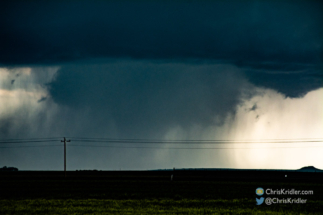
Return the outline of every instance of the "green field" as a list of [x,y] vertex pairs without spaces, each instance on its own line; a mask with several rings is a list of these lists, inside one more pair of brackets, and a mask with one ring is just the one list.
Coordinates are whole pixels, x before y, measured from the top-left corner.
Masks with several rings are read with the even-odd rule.
[[[301,183],[242,181],[183,180],[171,181],[165,176],[119,176],[110,177],[83,177],[59,178],[43,176],[31,177],[1,177],[0,214],[323,214],[323,184],[317,182],[313,183]],[[286,189],[313,190],[315,195],[299,196],[270,196],[270,197],[307,199],[307,204],[290,204],[256,205],[255,197],[258,197],[254,190],[259,187],[277,189],[285,188]]]
[[212,200],[182,199],[181,200],[167,199],[118,200],[102,199],[64,199],[66,200],[57,199],[51,200],[44,199],[27,200],[1,200],[1,205],[0,213],[3,214],[322,214],[322,202],[314,201],[309,202],[307,207],[293,205],[293,207],[283,206],[276,207],[274,206],[254,206],[254,200],[250,199]]

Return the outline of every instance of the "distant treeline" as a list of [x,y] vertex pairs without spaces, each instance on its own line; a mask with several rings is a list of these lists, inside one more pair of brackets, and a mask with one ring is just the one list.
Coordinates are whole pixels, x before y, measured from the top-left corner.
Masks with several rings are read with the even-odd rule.
[[18,171],[18,168],[14,167],[9,167],[5,166],[1,168],[0,167],[0,171]]
[[103,170],[99,170],[93,169],[95,170],[75,170],[78,171],[83,171],[90,172],[97,171],[101,171]]

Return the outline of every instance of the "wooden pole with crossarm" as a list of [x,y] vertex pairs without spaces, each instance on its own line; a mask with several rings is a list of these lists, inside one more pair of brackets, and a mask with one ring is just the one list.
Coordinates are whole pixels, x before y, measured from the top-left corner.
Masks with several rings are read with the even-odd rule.
[[66,178],[66,142],[71,142],[71,140],[66,140],[65,136],[63,141],[62,139],[61,142],[64,142],[64,172]]

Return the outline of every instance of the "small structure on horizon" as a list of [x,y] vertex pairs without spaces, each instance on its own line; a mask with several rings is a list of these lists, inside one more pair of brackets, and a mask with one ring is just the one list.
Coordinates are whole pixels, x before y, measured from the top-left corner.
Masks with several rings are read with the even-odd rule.
[[10,171],[8,172],[13,171],[18,171],[18,168],[14,167],[9,167],[5,166],[1,168],[0,167],[0,171]]

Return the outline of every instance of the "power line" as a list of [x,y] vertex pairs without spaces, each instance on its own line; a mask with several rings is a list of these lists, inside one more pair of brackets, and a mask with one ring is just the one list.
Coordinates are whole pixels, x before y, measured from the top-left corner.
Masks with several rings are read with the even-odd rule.
[[131,139],[117,138],[101,138],[83,137],[67,137],[76,140],[95,140],[114,141],[174,141],[172,142],[181,141],[200,141],[219,142],[234,142],[239,141],[237,142],[245,141],[249,142],[256,141],[256,142],[263,141],[303,141],[320,140],[323,140],[323,138],[306,138],[278,139],[253,139],[233,140],[216,140],[194,139],[196,140],[188,139],[169,140],[161,139],[149,139],[135,138]]
[[[219,148],[217,147],[193,147],[175,147],[177,148],[171,147],[164,148],[160,147],[155,147],[135,146],[117,146],[97,145],[74,145],[70,144],[69,146],[73,147],[77,146],[86,147],[92,147],[115,148],[135,148],[154,149],[166,149],[164,150],[171,149],[195,149],[193,150],[202,149],[271,149],[290,148],[318,148],[323,147],[323,146],[308,146],[292,147],[294,146],[288,147],[267,147],[253,148],[248,147],[244,148],[240,148],[230,147],[232,148],[224,147]],[[0,147],[1,148],[20,148],[39,147],[43,147],[62,146],[60,145],[33,145],[31,146],[14,146]]]
[[[91,137],[68,137],[66,138],[81,139],[95,139],[112,140],[165,140],[163,139],[158,139],[140,138],[113,138]],[[269,141],[276,140],[312,140],[323,139],[323,137],[321,138],[300,138],[276,139],[261,139],[262,140],[271,140]],[[215,139],[209,140],[207,140],[203,139],[206,141],[237,141],[235,140],[213,140]],[[243,141],[260,140],[260,139],[243,139],[238,141]],[[175,141],[190,141],[188,140],[179,139],[177,140],[172,140]]]
[[207,144],[221,144],[228,143],[226,144],[239,143],[243,144],[262,143],[296,143],[323,142],[323,138],[306,138],[284,139],[265,139],[257,140],[253,139],[247,140],[172,140],[150,139],[124,139],[102,138],[95,138],[77,137],[73,137],[73,141],[78,142],[84,142],[117,143],[125,143],[140,144],[138,143],[147,144],[198,144],[202,143]]
[[181,141],[139,141],[117,140],[85,140],[73,139],[74,142],[81,142],[102,143],[110,143],[131,144],[255,144],[276,143],[318,143],[323,142],[323,140],[311,140],[303,141],[305,140],[285,141],[266,141],[268,142],[260,141],[259,142],[253,141],[255,142],[247,141],[205,141],[201,140]]
[[4,139],[0,140],[0,144],[15,143],[30,143],[47,142],[54,142],[59,140],[59,138],[57,137],[49,137],[47,138],[22,138],[8,139]]
[[19,140],[42,140],[55,139],[59,139],[62,137],[48,137],[44,138],[8,138],[0,140],[1,141],[10,141],[14,140],[12,141]]
[[[276,143],[284,144],[291,143],[295,144],[300,143],[319,143],[323,142],[323,140],[318,138],[311,138],[303,139],[305,138],[291,139],[284,139],[250,140],[249,141],[245,140],[168,140],[146,139],[121,139],[99,138],[83,138],[85,137],[79,138],[75,137],[72,142],[97,143],[107,143],[130,144],[187,144],[225,144],[223,145],[232,144],[273,144],[278,144]],[[39,143],[56,142],[61,140],[55,138],[31,138],[27,139],[12,139],[0,140],[0,144],[15,144],[22,143],[20,144],[33,143]]]
[[56,142],[60,140],[29,140],[31,141],[27,140],[29,141],[0,141],[0,144],[9,144],[24,143],[41,143],[52,142]]
[[[323,142],[323,138],[305,138],[283,139],[258,139],[260,140],[255,139],[233,140],[212,140],[198,139],[194,140],[190,139],[186,140],[176,140],[154,139],[130,139],[102,138],[96,138],[76,137],[68,137],[71,139],[81,142],[81,141],[86,142],[118,142],[145,143],[178,143],[176,142],[182,143],[199,142],[208,143],[206,142],[215,143],[269,143],[296,142]],[[12,143],[35,142],[49,142],[56,141],[60,140],[60,137],[52,137],[48,138],[42,138],[8,139],[4,139],[0,140],[0,143]]]
[[[127,141],[97,141],[103,143],[116,143],[120,144],[124,143],[139,144],[191,144],[198,144],[202,147],[165,147],[137,146],[131,146],[109,145],[93,145],[69,144],[69,146],[76,147],[76,146],[85,147],[94,147],[117,148],[121,148],[128,149],[126,148],[155,149],[186,149],[190,150],[207,149],[268,149],[291,148],[312,148],[323,147],[323,146],[295,146],[273,147],[262,147],[258,148],[252,147],[247,147],[243,148],[239,147],[204,147],[201,145],[214,144],[242,144],[251,143],[249,142],[229,142],[221,143],[223,142],[208,143],[202,142],[202,144],[195,142],[167,142],[146,142],[140,141],[142,142],[133,141],[135,142]],[[4,149],[7,148],[18,148],[39,147],[43,147],[62,146],[57,144],[52,144],[50,145],[22,145],[8,146],[0,147]],[[58,140],[47,140],[45,141],[28,141],[0,142],[4,144],[13,143],[36,143],[34,142],[40,143],[53,142]],[[292,141],[290,142],[259,142],[262,143],[305,143],[303,142]],[[95,141],[79,141],[73,140],[73,142],[97,142]],[[318,143],[323,141],[307,141],[310,142],[316,142]],[[256,142],[252,144],[259,144]],[[64,149],[67,146],[65,145]],[[65,155],[66,157],[66,150]],[[68,142],[70,141],[65,141]]]
[[165,148],[159,147],[154,147],[136,146],[116,146],[96,145],[82,145],[76,144],[78,145],[73,144],[69,144],[69,146],[76,147],[74,146],[89,147],[95,147],[114,148],[134,148],[153,149],[162,149],[166,150],[171,149],[186,149],[190,150],[207,149],[272,149],[291,148],[312,148],[323,147],[323,146],[313,146],[295,147],[270,147],[252,148],[234,148],[220,147],[222,148],[215,147],[217,148],[211,147],[172,147]]
[[3,147],[1,146],[0,148],[21,148],[36,147],[47,147],[58,146],[62,146],[60,145],[33,145],[31,146],[9,146]]

